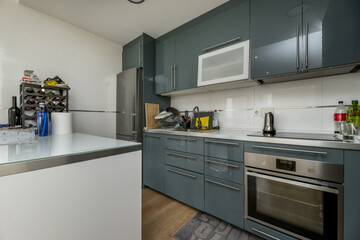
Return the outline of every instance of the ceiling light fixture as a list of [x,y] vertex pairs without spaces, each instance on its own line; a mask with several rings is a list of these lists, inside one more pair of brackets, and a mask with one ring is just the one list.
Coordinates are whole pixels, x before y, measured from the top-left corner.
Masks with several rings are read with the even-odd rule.
[[136,4],[140,4],[144,2],[144,0],[127,0],[130,2]]

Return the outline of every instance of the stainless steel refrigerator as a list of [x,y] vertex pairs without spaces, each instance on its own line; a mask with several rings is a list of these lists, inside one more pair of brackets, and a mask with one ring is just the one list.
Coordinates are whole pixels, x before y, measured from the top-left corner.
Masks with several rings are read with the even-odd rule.
[[135,68],[129,69],[122,72],[117,75],[117,97],[116,108],[117,112],[116,123],[116,129],[117,139],[141,142],[142,140],[142,133],[143,111],[143,101],[142,80],[143,76],[142,69]]

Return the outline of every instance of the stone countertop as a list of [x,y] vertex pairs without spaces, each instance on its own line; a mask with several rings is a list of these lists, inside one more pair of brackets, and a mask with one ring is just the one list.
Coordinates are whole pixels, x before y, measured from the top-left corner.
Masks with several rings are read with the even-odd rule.
[[46,137],[37,137],[33,140],[0,145],[0,176],[4,176],[23,172],[35,170],[88,160],[129,152],[140,150],[142,149],[141,143],[125,141],[109,138],[100,137],[96,136],[78,133],[72,133],[74,134],[58,135],[54,135]]
[[251,130],[231,130],[227,129],[214,132],[203,133],[199,132],[176,131],[172,130],[156,129],[152,129],[150,130],[146,130],[143,132],[147,133],[168,134],[172,135],[185,136],[199,137],[210,138],[223,139],[244,141],[268,143],[279,144],[293,145],[302,146],[319,147],[328,148],[342,149],[351,150],[360,150],[360,143],[351,143],[340,141],[312,140],[298,139],[282,138],[266,137],[262,137],[246,136],[252,134],[257,131]]

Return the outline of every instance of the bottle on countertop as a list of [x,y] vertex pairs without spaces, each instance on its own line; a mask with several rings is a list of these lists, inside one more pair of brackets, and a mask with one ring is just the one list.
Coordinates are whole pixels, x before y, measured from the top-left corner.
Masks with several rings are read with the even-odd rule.
[[38,135],[39,137],[44,136],[48,136],[49,134],[49,117],[48,113],[45,108],[45,103],[41,102],[40,104],[39,102],[39,110],[37,114],[37,119]]
[[335,136],[339,136],[341,132],[341,125],[342,123],[346,123],[347,119],[347,110],[343,103],[343,101],[339,101],[338,104],[339,104],[337,108],[335,109],[334,116],[334,132]]
[[16,125],[21,125],[21,117],[20,110],[17,106],[16,96],[13,96],[12,99],[12,108],[11,106],[8,110],[8,125],[11,127],[18,126]]
[[358,100],[352,100],[352,105],[347,108],[347,122],[350,123],[360,123],[360,108],[358,104]]
[[213,118],[212,127],[213,130],[218,130],[220,129],[218,117],[218,113],[216,109],[213,114]]

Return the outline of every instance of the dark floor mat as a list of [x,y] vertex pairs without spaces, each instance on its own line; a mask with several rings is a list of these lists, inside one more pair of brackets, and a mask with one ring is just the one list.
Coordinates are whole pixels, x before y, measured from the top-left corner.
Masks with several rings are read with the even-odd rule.
[[205,213],[200,212],[195,216],[183,227],[173,236],[177,240],[264,240],[244,230],[238,228],[230,224],[212,216]]

